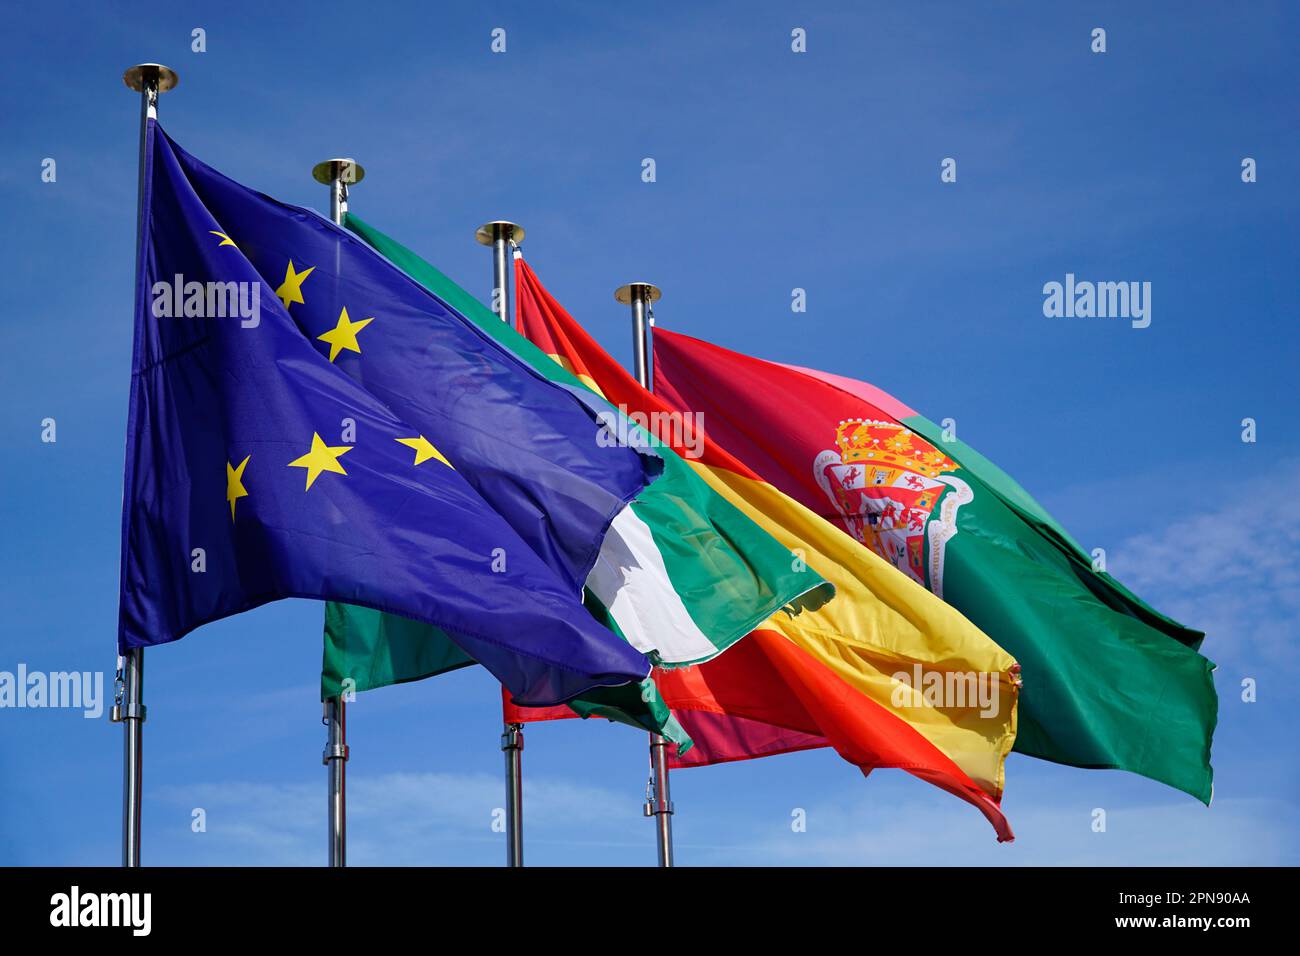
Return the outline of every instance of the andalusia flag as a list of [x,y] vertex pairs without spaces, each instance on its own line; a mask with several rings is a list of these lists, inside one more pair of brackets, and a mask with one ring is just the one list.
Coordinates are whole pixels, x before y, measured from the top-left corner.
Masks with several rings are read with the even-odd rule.
[[[825,579],[707,485],[680,458],[550,361],[474,298],[402,246],[350,215],[345,225],[449,307],[521,360],[520,375],[535,375],[559,383],[595,406],[603,427],[591,429],[591,442],[654,447],[663,462],[662,473],[614,516],[584,584],[598,607],[627,641],[663,668],[708,661],[776,612],[792,614],[828,601],[835,592]],[[455,665],[457,656],[433,628],[412,628],[408,622],[344,605],[333,605],[328,609],[322,693],[329,696],[349,677],[357,690],[428,676]],[[539,434],[532,449],[505,445],[486,429],[474,444],[483,461],[464,474],[491,506],[500,477],[531,468],[528,457],[544,450],[547,436]],[[476,401],[478,382],[464,374],[464,401]],[[543,527],[555,517],[539,509],[532,519]],[[515,411],[504,406],[495,413],[507,416]],[[643,726],[644,714],[632,720]]]
[[1208,803],[1211,795],[1210,747],[1218,709],[1210,661],[1197,652],[1204,635],[1158,613],[1104,571],[1093,569],[1091,558],[1045,510],[1007,475],[963,442],[947,439],[935,424],[873,386],[829,374],[765,361],[662,329],[654,337],[655,392],[674,410],[702,413],[712,438],[790,498],[833,522],[842,536],[889,563],[895,575],[939,595],[1013,654],[1024,669],[1016,751],[1077,767],[1125,769],[1171,785]]
[[[679,413],[642,387],[585,332],[541,284],[526,262],[515,260],[520,329],[556,362],[647,426],[680,453],[701,480],[834,583],[837,597],[826,605],[794,615],[779,612],[760,623],[752,635],[717,658],[694,668],[653,673],[659,690],[697,746],[674,762],[681,767],[829,745],[861,769],[901,768],[978,806],[1006,840],[1012,836],[999,807],[1005,761],[1016,732],[1017,667],[1014,659],[958,613],[862,544],[768,483],[714,443],[709,421]],[[507,705],[507,719],[528,720],[562,715],[557,710],[535,712]]]

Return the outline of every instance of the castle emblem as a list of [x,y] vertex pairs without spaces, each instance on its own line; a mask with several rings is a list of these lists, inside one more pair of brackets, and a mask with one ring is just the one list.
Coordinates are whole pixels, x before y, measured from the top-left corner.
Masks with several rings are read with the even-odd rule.
[[915,432],[897,423],[851,418],[839,423],[836,436],[837,449],[820,452],[814,460],[814,475],[849,533],[941,598],[945,544],[957,533],[957,510],[974,498],[967,482],[949,473],[959,470],[959,465]]

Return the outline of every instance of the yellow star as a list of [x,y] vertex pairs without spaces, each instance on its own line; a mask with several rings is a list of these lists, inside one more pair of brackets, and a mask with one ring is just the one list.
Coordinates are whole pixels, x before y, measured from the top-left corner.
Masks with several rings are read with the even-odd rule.
[[304,280],[313,272],[315,267],[310,267],[300,273],[296,271],[292,260],[290,260],[287,267],[285,280],[277,289],[275,293],[282,301],[287,310],[292,302],[305,304],[301,291],[301,286]]
[[307,454],[289,463],[289,467],[302,467],[307,469],[306,491],[310,488],[318,476],[325,471],[346,475],[347,474],[337,459],[351,450],[353,446],[327,446],[317,433],[313,433],[311,449]]
[[444,455],[423,436],[420,435],[412,438],[399,438],[395,441],[416,450],[415,460],[413,464],[417,466],[431,458],[435,458],[447,465],[454,468]]
[[228,245],[237,247],[226,233],[213,230],[209,230],[210,234],[220,237],[222,240],[218,245],[219,247]]
[[227,463],[227,499],[230,506],[232,521],[234,521],[237,499],[247,496],[248,492],[242,484],[242,475],[252,455],[248,455],[237,467]]
[[361,350],[357,341],[357,333],[373,321],[372,317],[353,323],[350,319],[345,306],[335,328],[317,337],[331,345],[329,359],[332,363],[341,351],[345,349],[359,354]]

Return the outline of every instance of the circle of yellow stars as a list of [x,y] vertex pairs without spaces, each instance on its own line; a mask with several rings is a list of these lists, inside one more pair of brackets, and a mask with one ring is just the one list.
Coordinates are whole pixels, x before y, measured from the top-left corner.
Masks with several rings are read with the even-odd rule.
[[[339,460],[356,446],[351,445],[331,446],[313,431],[309,451],[290,462],[286,466],[303,468],[306,473],[304,491],[309,491],[321,474],[330,473],[346,476],[347,472]],[[347,307],[343,307],[335,327],[316,337],[330,345],[329,361],[333,363],[342,351],[362,352],[356,335],[374,321],[373,316],[354,322],[348,314]],[[304,304],[302,285],[315,269],[313,265],[299,272],[291,258],[286,268],[285,279],[274,292],[287,310],[293,303]],[[226,462],[226,498],[230,508],[232,523],[235,519],[238,499],[250,496],[243,479],[252,457],[249,453],[237,465]],[[407,438],[395,438],[397,442],[414,450],[413,467],[433,459],[454,468],[446,457],[422,434]],[[211,234],[220,238],[219,246],[237,246],[226,233],[210,229]]]

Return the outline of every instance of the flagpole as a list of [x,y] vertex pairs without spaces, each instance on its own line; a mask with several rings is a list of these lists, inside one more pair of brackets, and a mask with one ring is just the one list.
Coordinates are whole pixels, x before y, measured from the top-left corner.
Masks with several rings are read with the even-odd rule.
[[[650,738],[650,785],[644,809],[645,815],[655,818],[658,850],[659,867],[674,867],[672,831],[672,817],[674,810],[670,795],[669,770],[667,760],[668,741],[661,735],[651,733]],[[661,298],[661,289],[651,284],[640,281],[619,287],[615,292],[615,300],[631,306],[633,330],[634,371],[638,382],[649,391],[654,391],[651,372],[652,350],[653,303]]]
[[[522,774],[522,752],[524,748],[523,723],[504,723],[501,738],[501,748],[505,756],[506,797],[507,867],[523,867]],[[510,264],[509,247],[523,241],[525,233],[523,227],[511,222],[498,220],[485,223],[476,230],[476,239],[482,244],[491,247],[493,252],[493,285],[492,308],[505,323],[511,324],[509,268]]]
[[492,311],[508,324],[512,324],[512,298],[509,293],[510,287],[510,246],[516,246],[523,241],[525,234],[523,227],[513,222],[498,220],[485,223],[477,229],[475,235],[479,243],[492,248],[494,280],[492,302]]
[[501,739],[501,748],[505,756],[506,780],[506,805],[507,867],[523,867],[522,778],[522,753],[524,746],[523,723],[505,723]]
[[[330,867],[346,867],[346,764],[350,756],[346,740],[346,699],[340,694],[325,701],[322,722],[327,726],[327,740],[321,761],[327,768],[328,812],[328,859]],[[330,219],[342,227],[348,204],[348,187],[362,181],[366,172],[361,165],[348,158],[336,158],[316,164],[311,171],[315,180],[330,187]]]
[[[143,752],[143,724],[147,715],[143,700],[144,661],[142,648],[130,648],[119,659],[112,720],[123,724],[124,734],[123,814],[122,819],[122,867],[140,867]],[[148,120],[157,119],[159,95],[176,87],[179,76],[167,66],[154,63],[142,63],[129,68],[123,75],[124,85],[141,95],[139,170],[136,247],[136,275],[138,280],[140,268],[140,244],[144,229],[143,212]]]

